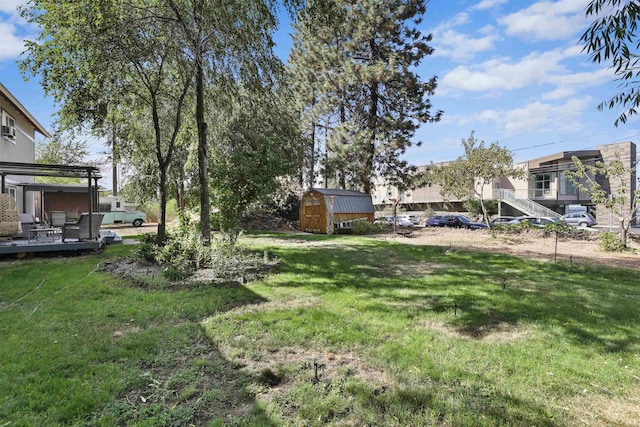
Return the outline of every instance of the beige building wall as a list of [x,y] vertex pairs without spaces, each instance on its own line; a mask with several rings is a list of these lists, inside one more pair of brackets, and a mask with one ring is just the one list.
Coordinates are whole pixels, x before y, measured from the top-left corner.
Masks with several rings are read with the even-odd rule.
[[[632,196],[636,189],[637,183],[636,158],[636,145],[632,142],[622,142],[614,144],[601,145],[596,148],[600,150],[604,162],[608,163],[619,158],[628,172],[622,180],[627,187],[626,190],[627,201],[621,208],[622,216],[629,217],[633,202]],[[596,210],[598,217],[598,221],[602,224],[606,224],[610,221],[616,226],[619,222],[619,218],[611,218],[610,210],[603,205],[597,205]],[[616,193],[621,189],[620,180],[616,179],[612,179],[602,185],[612,194]],[[637,212],[633,219],[632,224],[636,223],[635,219]]]

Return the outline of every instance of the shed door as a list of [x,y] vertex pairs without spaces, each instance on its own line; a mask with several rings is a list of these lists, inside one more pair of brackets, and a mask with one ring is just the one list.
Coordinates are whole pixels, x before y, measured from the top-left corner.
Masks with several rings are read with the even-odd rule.
[[303,231],[312,232],[323,232],[324,228],[324,217],[323,206],[320,199],[316,197],[306,197],[304,200],[304,214],[302,228]]

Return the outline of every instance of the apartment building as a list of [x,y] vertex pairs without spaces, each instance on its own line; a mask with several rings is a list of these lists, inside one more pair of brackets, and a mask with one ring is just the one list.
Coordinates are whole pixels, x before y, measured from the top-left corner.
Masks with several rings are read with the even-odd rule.
[[[608,163],[618,157],[629,171],[624,181],[631,193],[635,191],[637,183],[636,168],[636,145],[632,142],[621,142],[612,144],[600,145],[591,150],[565,151],[525,161],[516,165],[525,171],[524,177],[520,179],[501,177],[484,186],[483,195],[484,199],[495,199],[499,201],[503,215],[524,215],[559,216],[578,206],[585,208],[602,219],[610,213],[602,206],[596,206],[585,193],[579,191],[576,185],[567,177],[566,172],[575,169],[572,159],[574,155],[587,164],[593,164],[597,161]],[[372,193],[373,203],[379,211],[392,204],[392,200],[398,200],[399,206],[414,211],[430,208],[436,211],[464,211],[462,200],[450,199],[445,202],[439,185],[424,186],[404,191],[386,185],[378,180]],[[618,183],[598,176],[603,189],[609,193],[616,193]],[[623,212],[628,212],[631,208],[631,199],[622,208]],[[429,165],[419,166],[417,171],[424,171]],[[477,189],[481,183],[476,182]]]

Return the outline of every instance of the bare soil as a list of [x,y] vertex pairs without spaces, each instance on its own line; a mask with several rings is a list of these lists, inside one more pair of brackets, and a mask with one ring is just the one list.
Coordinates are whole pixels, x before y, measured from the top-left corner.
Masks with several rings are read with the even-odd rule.
[[409,244],[442,246],[461,249],[467,249],[510,254],[535,259],[554,260],[554,259],[572,262],[587,263],[638,269],[640,265],[640,244],[636,241],[630,239],[628,245],[630,250],[626,252],[605,252],[599,247],[598,232],[591,232],[587,239],[579,239],[559,238],[557,242],[557,253],[555,235],[545,236],[542,230],[532,230],[517,234],[507,234],[503,232],[496,232],[492,235],[489,230],[470,230],[446,228],[416,228],[410,237],[391,234],[383,235],[383,239]]

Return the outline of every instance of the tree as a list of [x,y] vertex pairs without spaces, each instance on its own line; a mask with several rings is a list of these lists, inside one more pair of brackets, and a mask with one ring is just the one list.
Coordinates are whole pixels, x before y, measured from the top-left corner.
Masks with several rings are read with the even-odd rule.
[[474,198],[479,200],[484,220],[489,225],[489,218],[484,198],[484,192],[485,186],[492,183],[494,179],[502,177],[521,178],[524,174],[524,170],[514,166],[511,153],[507,148],[501,147],[496,141],[485,147],[485,141],[477,141],[472,130],[470,137],[462,140],[462,146],[464,150],[464,155],[445,165],[430,167],[424,182],[437,184],[441,186],[441,194],[446,198],[452,196],[464,200]]
[[211,231],[210,218],[208,132],[209,124],[206,118],[206,84],[221,84],[229,88],[235,87],[227,83],[239,80],[246,84],[261,84],[272,77],[274,70],[282,67],[281,62],[273,55],[271,33],[276,28],[275,2],[260,0],[251,0],[231,2],[225,1],[185,0],[164,0],[172,12],[171,19],[175,20],[185,43],[184,48],[195,74],[195,117],[198,140],[197,148],[198,168],[198,179],[200,186],[200,231],[203,242],[209,244]]
[[297,164],[299,145],[299,132],[291,107],[291,98],[285,89],[265,88],[261,89],[241,87],[238,91],[214,94],[215,106],[211,114],[212,133],[216,142],[211,148],[210,167],[212,197],[221,218],[221,228],[233,243],[237,237],[238,221],[249,205],[260,202],[276,193],[279,185],[279,179],[293,173]]
[[590,54],[591,61],[595,63],[610,62],[619,83],[620,92],[605,102],[599,104],[598,109],[602,110],[606,106],[611,109],[618,105],[623,106],[623,111],[615,121],[616,126],[620,123],[626,123],[628,117],[637,114],[637,109],[640,104],[640,89],[638,85],[640,74],[639,60],[640,40],[637,36],[638,23],[640,19],[640,2],[633,0],[592,0],[587,7],[585,15],[595,17],[594,21],[582,35],[580,40],[584,45],[584,50]]
[[42,164],[84,165],[88,163],[89,151],[87,141],[78,139],[72,132],[65,132],[58,129],[48,141],[36,143],[36,162]]
[[628,231],[632,221],[636,214],[640,197],[640,190],[636,184],[636,189],[629,188],[630,177],[635,176],[635,164],[628,169],[616,153],[616,158],[608,163],[597,161],[592,165],[583,163],[578,157],[574,156],[572,158],[576,171],[566,171],[566,176],[575,184],[579,191],[588,194],[592,202],[603,206],[618,217],[620,225],[620,236],[619,240],[623,247],[627,246]]
[[439,121],[442,111],[431,114],[431,103],[427,97],[433,95],[436,85],[436,77],[423,81],[413,70],[433,49],[428,45],[432,35],[424,35],[416,28],[426,10],[423,0],[364,2],[346,0],[317,0],[308,2],[306,12],[298,16],[292,59],[293,75],[305,101],[312,135],[322,116],[327,129],[325,170],[337,173],[336,181],[339,186],[358,187],[370,194],[374,176],[382,176],[395,185],[405,181],[413,169],[400,157],[413,143],[412,138],[419,124]]
[[[41,83],[46,93],[62,104],[59,114],[63,125],[70,128],[88,125],[95,130],[103,128],[105,121],[116,110],[120,118],[147,130],[146,146],[150,140],[158,174],[158,192],[160,199],[160,216],[157,239],[159,244],[164,241],[166,229],[167,172],[172,160],[176,139],[182,125],[182,113],[184,102],[192,82],[192,73],[184,58],[185,53],[176,36],[176,29],[160,18],[168,14],[156,0],[100,1],[81,0],[70,3],[51,0],[34,0],[21,10],[24,18],[40,27],[38,42],[27,43],[28,56],[21,64],[24,73],[41,74]],[[140,125],[137,120],[145,121],[148,125]]]

